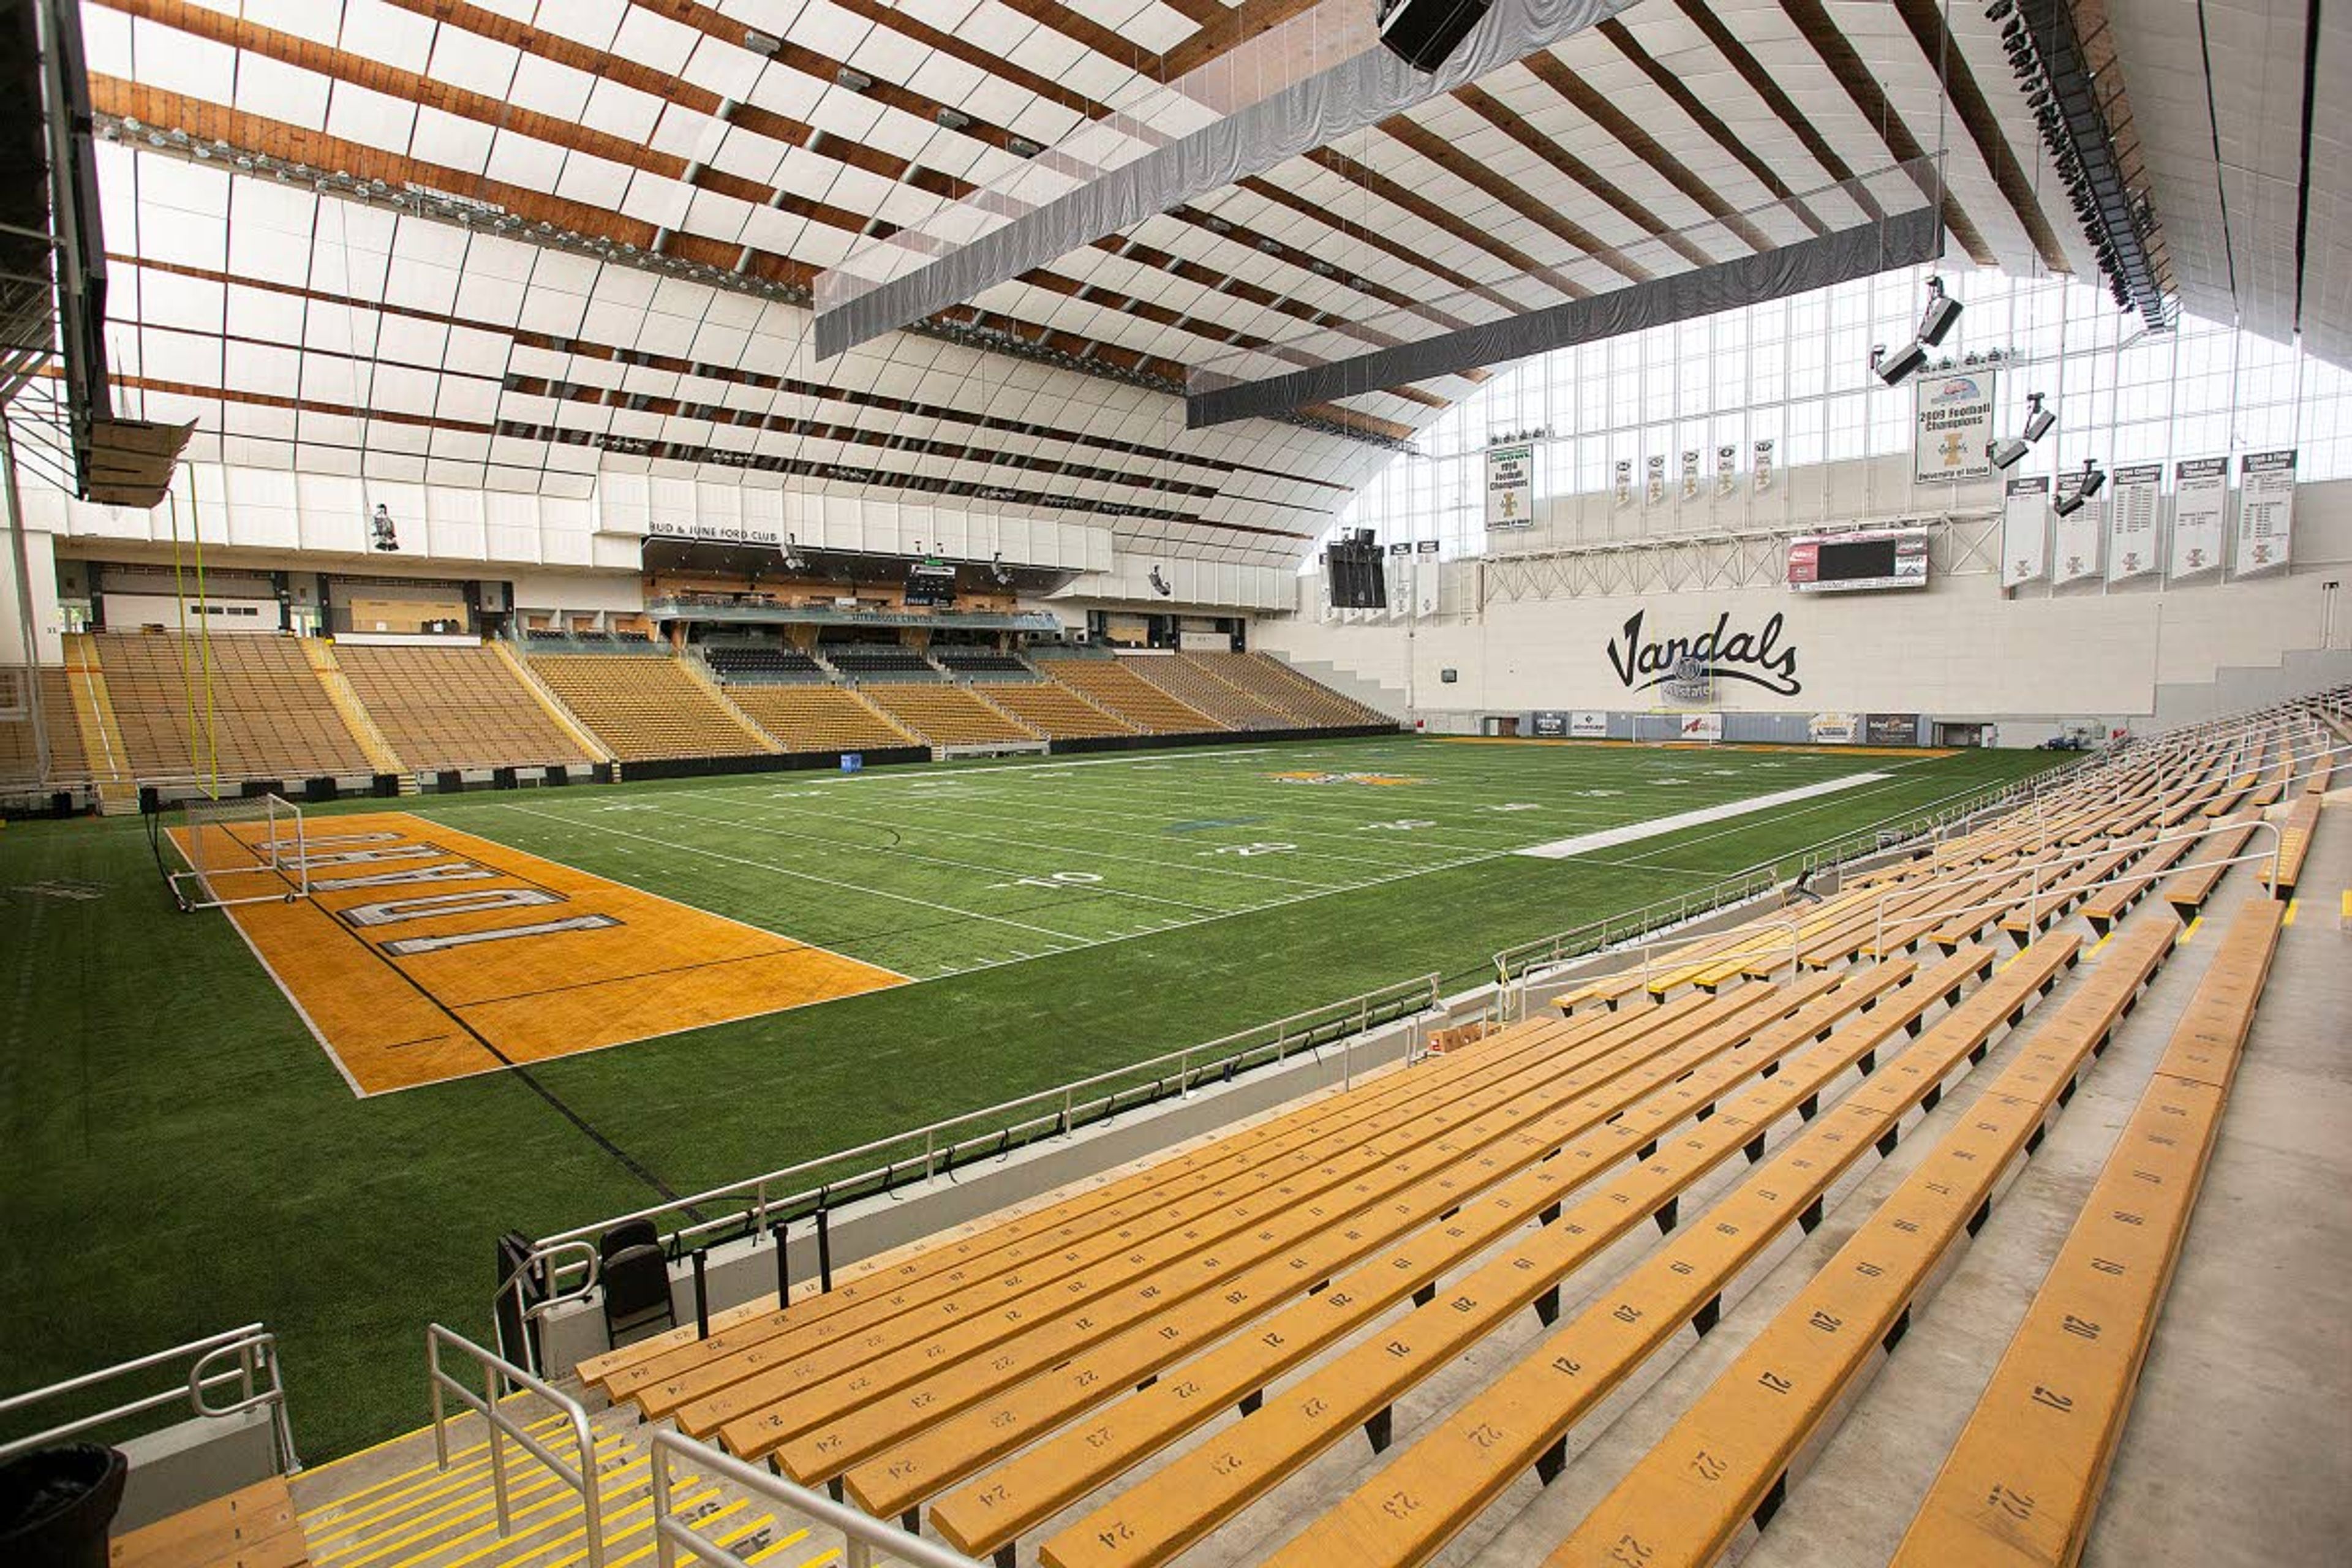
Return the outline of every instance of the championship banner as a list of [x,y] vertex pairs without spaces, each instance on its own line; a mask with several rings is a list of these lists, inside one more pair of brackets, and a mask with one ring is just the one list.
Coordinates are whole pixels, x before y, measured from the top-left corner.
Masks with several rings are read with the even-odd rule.
[[1716,492],[1718,497],[1729,496],[1736,489],[1736,447],[1729,445],[1720,445],[1716,449]]
[[1696,500],[1699,492],[1700,454],[1696,449],[1686,449],[1681,453],[1681,497],[1685,501]]
[[2245,455],[2241,460],[2239,507],[2231,574],[2237,577],[2281,569],[2290,564],[2296,451],[2289,450]]
[[[2095,499],[2066,515],[2053,515],[2054,543],[2052,577],[2053,585],[2063,585],[2096,577],[2100,572],[2099,548],[2104,530],[2104,516],[2101,503]],[[2081,469],[2059,477],[2056,498],[2063,500],[2074,496],[2080,490],[2083,476]]]
[[1608,735],[1607,712],[1597,710],[1575,710],[1570,717],[1570,734],[1574,738],[1601,739]]
[[2223,528],[2227,500],[2229,458],[2216,458],[2177,462],[2175,468],[2175,501],[2168,580],[2175,581],[2219,570],[2223,561]]
[[1849,744],[1854,742],[1860,731],[1861,721],[1856,715],[1850,713],[1823,712],[1813,715],[1809,721],[1809,738],[1815,744]]
[[2112,496],[2108,536],[2106,577],[2110,584],[2127,581],[2154,573],[2157,567],[2156,519],[2162,481],[2161,464],[2119,467],[2112,472],[2109,487]]
[[1528,528],[1532,522],[1533,446],[1490,447],[1486,453],[1486,525],[1488,531]]
[[1662,453],[1647,457],[1644,505],[1657,505],[1664,501],[1665,494],[1665,458]]
[[1752,460],[1753,488],[1759,493],[1769,491],[1772,488],[1775,443],[1770,437],[1754,441]]
[[1988,372],[1925,375],[1915,383],[1915,477],[1919,482],[1951,481],[1985,478],[1993,472],[1989,448],[1993,437],[1994,374]]
[[1423,541],[1410,563],[1413,579],[1413,604],[1415,615],[1424,617],[1433,616],[1438,614],[1443,565],[1438,553],[1438,541]]
[[2001,569],[2003,588],[2013,588],[2048,576],[2050,479],[2048,476],[2009,479],[2006,486],[2001,533]]
[[1618,459],[1613,466],[1613,494],[1615,507],[1622,508],[1629,506],[1633,499],[1633,464],[1630,459]]

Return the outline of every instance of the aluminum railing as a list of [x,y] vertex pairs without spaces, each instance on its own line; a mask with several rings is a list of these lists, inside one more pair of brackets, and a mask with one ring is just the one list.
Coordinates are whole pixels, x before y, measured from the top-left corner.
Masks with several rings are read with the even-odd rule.
[[[1170,1092],[1181,1099],[1240,1068],[1276,1065],[1301,1053],[1339,1052],[1343,1091],[1352,1089],[1358,1043],[1370,1029],[1418,1018],[1440,1008],[1442,975],[1433,972],[1222,1037],[736,1182],[540,1238],[500,1283],[493,1311],[509,1306],[523,1327],[520,1359],[539,1370],[530,1326],[555,1310],[589,1300],[598,1285],[602,1265],[596,1237],[623,1223],[687,1217],[661,1237],[673,1258],[714,1242],[765,1237],[778,1224],[842,1201],[932,1182],[971,1158],[1006,1157],[1014,1150],[1046,1138],[1068,1138],[1089,1123]],[[880,1164],[856,1165],[878,1154],[890,1157]]]
[[651,1433],[650,1458],[656,1568],[675,1568],[681,1551],[716,1568],[751,1568],[746,1559],[694,1531],[690,1521],[673,1512],[670,1460],[674,1454],[701,1473],[717,1476],[745,1490],[842,1532],[845,1537],[842,1568],[871,1568],[877,1556],[925,1568],[983,1568],[974,1560],[964,1556],[665,1427]]
[[[257,1322],[0,1400],[0,1419],[142,1373],[185,1361],[184,1380],[161,1391],[0,1444],[0,1463],[16,1455],[172,1405],[183,1405],[196,1418],[225,1419],[266,1407],[270,1413],[274,1455],[280,1474],[290,1474],[301,1468],[294,1445],[273,1333]],[[233,1384],[238,1392],[230,1403],[215,1405],[207,1397],[212,1391]]]
[[[582,1498],[587,1568],[604,1568],[604,1549],[593,1432],[583,1405],[537,1377],[436,1322],[426,1329],[426,1356],[437,1468],[446,1472],[449,1465],[445,1399],[452,1396],[484,1417],[499,1536],[507,1537],[512,1527],[503,1438],[511,1438]],[[503,1405],[502,1382],[526,1389],[560,1409],[568,1419],[577,1448],[577,1464],[568,1463],[509,1415]],[[443,1371],[440,1355],[445,1346],[462,1353],[481,1370],[484,1391],[478,1395]]]

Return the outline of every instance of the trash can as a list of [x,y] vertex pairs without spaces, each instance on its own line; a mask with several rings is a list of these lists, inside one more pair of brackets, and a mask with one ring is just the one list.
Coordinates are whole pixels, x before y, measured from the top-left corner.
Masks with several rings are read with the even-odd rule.
[[15,1568],[107,1568],[110,1555],[109,1528],[121,1500],[128,1467],[124,1455],[112,1448],[90,1444],[78,1444],[35,1450],[0,1467],[0,1561]]

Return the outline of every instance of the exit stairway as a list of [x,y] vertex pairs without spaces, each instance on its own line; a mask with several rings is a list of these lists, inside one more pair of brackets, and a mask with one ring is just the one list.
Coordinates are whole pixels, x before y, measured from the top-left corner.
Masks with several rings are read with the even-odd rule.
[[[297,1515],[312,1568],[587,1568],[587,1526],[580,1495],[510,1438],[501,1438],[511,1529],[499,1533],[492,1466],[484,1422],[469,1414],[448,1423],[448,1467],[438,1465],[430,1428],[296,1476],[291,1482]],[[671,1512],[705,1538],[751,1563],[783,1568],[829,1568],[841,1559],[843,1542],[838,1532],[796,1517],[743,1489],[674,1460],[670,1479]],[[591,1417],[605,1568],[632,1568],[655,1560],[651,1459],[647,1436],[632,1407],[600,1410]],[[567,1462],[576,1462],[576,1441],[564,1414],[527,1416],[548,1406],[523,1394],[503,1407],[534,1437]]]

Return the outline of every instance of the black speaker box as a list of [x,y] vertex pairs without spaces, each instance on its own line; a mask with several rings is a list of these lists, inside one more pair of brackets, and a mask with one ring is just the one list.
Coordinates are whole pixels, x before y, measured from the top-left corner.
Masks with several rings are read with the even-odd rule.
[[1447,60],[1490,8],[1491,0],[1381,0],[1378,24],[1382,45],[1420,71],[1433,74]]

